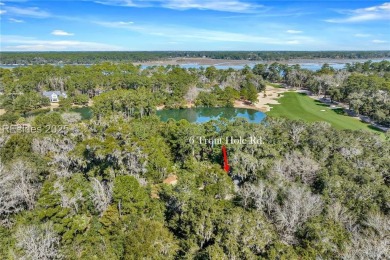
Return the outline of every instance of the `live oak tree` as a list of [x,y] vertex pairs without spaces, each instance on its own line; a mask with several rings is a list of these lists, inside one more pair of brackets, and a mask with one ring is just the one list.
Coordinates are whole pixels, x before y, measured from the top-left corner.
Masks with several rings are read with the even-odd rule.
[[177,251],[179,248],[177,242],[174,237],[169,231],[162,223],[157,221],[145,219],[138,220],[135,228],[129,232],[124,241],[125,247],[124,255],[124,259],[134,260],[147,258],[152,259],[174,259]]
[[19,229],[15,235],[17,242],[17,246],[22,250],[19,257],[23,259],[42,259],[46,260],[53,259],[63,259],[63,257],[59,251],[59,241],[60,239],[54,231],[53,226],[49,223],[38,226],[40,225],[33,225],[21,227]]

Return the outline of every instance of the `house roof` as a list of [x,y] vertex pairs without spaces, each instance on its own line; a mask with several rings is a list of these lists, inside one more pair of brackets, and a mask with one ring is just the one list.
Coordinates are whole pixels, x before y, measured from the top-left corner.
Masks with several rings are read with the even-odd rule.
[[41,94],[45,95],[43,96],[50,97],[54,94],[58,95],[56,96],[61,96],[66,98],[67,97],[66,93],[64,93],[60,91],[46,91]]

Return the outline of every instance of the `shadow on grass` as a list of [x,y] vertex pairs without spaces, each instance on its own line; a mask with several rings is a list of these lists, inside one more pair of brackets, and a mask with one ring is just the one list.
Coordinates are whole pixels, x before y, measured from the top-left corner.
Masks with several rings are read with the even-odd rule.
[[369,127],[370,129],[380,133],[384,133],[382,130],[372,125],[367,125],[368,129]]
[[34,110],[31,111],[26,113],[21,117],[30,117],[37,116],[41,114],[45,114],[49,112],[50,112],[50,108],[43,108]]
[[[66,111],[61,108],[53,108],[53,112],[63,113],[64,112],[72,112],[79,113],[81,116],[83,120],[87,120],[91,119],[93,115],[92,112],[91,108],[87,107],[79,107],[77,108],[72,108],[68,111]],[[39,115],[46,114],[51,112],[50,108],[40,108],[42,109],[37,109],[26,113],[26,114],[22,116],[26,118],[29,117],[34,117]]]
[[335,108],[337,109],[333,109],[331,110],[340,115],[343,115],[347,116],[347,112],[346,114],[343,108]]
[[267,82],[267,85],[269,85],[275,88],[284,88],[284,86],[282,86],[282,84],[273,83]]
[[314,101],[317,106],[328,107],[329,107],[329,105],[321,102],[322,101],[315,100]]

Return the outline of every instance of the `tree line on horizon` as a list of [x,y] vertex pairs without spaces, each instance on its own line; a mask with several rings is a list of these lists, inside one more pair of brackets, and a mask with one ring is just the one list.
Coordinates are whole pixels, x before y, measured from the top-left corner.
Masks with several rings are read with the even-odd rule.
[[95,51],[87,52],[83,51],[55,52],[0,52],[0,64],[6,65],[11,64],[29,65],[34,64],[94,64],[108,61],[113,62],[143,62],[168,59],[173,58],[200,58],[205,57],[213,59],[240,60],[265,61],[284,61],[294,59],[379,59],[390,58],[390,51],[382,51]]

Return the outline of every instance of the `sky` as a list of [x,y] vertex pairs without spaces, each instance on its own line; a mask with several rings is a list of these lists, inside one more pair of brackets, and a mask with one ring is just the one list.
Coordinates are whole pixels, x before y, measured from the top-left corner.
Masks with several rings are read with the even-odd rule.
[[304,1],[280,0],[257,1],[241,0],[65,0],[38,1],[27,0],[0,0],[0,51],[121,51],[218,50],[222,51],[235,50],[253,51],[282,50],[310,51],[323,50],[390,50],[390,2],[366,0],[345,1],[337,0],[308,0]]

